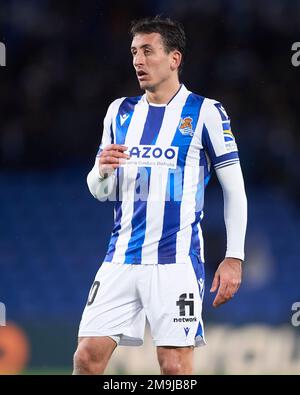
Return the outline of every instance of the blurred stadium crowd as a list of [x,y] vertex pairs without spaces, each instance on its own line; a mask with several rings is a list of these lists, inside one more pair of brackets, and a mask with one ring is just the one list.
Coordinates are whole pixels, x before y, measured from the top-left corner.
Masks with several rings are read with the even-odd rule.
[[71,5],[66,1],[4,0],[1,4],[1,39],[7,46],[8,68],[1,73],[1,164],[7,167],[17,165],[37,167],[55,165],[69,161],[90,158],[95,151],[101,135],[101,123],[108,104],[117,97],[139,94],[129,52],[130,38],[126,33],[132,19],[161,12],[179,19],[185,27],[188,39],[187,57],[182,79],[189,88],[206,96],[216,98],[223,102],[232,118],[234,130],[239,141],[248,182],[284,186],[289,195],[299,195],[299,159],[297,153],[300,141],[298,132],[299,118],[298,110],[300,77],[299,72],[291,63],[291,45],[299,39],[300,13],[300,2],[293,0],[288,2],[278,1],[190,1],[181,2],[167,1],[131,1],[130,5],[120,1],[75,1]]
[[[207,304],[205,316],[210,321],[243,323],[264,322],[279,324],[288,322],[291,304],[300,299],[299,284],[300,275],[298,237],[300,222],[300,165],[299,104],[300,68],[293,67],[291,60],[293,43],[300,40],[300,1],[217,0],[153,1],[100,1],[0,0],[0,40],[7,46],[7,67],[0,69],[0,222],[0,301],[7,303],[8,314],[14,319],[52,318],[57,319],[71,317],[76,327],[91,283],[98,264],[104,255],[112,222],[112,213],[105,205],[100,207],[87,192],[85,177],[94,159],[101,136],[103,118],[108,104],[117,97],[140,94],[131,62],[129,28],[132,19],[161,13],[182,21],[187,35],[187,53],[182,79],[188,88],[202,95],[220,100],[232,118],[232,129],[239,145],[249,202],[249,220],[245,282],[236,299],[220,310],[214,312]],[[204,221],[206,236],[209,280],[224,251],[224,232],[220,191],[208,187],[207,217]]]

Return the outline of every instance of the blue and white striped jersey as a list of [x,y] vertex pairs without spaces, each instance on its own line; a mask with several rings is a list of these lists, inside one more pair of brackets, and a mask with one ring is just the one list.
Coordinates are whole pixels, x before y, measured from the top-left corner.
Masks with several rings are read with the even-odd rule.
[[110,198],[115,201],[115,222],[108,248],[104,261],[131,264],[158,264],[183,263],[194,254],[204,261],[202,233],[200,223],[203,215],[204,190],[209,180],[212,167],[219,168],[239,161],[236,143],[230,128],[230,120],[224,108],[219,102],[199,96],[187,90],[183,84],[180,89],[167,105],[148,104],[145,96],[116,99],[109,107],[104,122],[104,129],[99,152],[108,144],[114,143],[126,145],[131,158],[115,172],[115,188]]

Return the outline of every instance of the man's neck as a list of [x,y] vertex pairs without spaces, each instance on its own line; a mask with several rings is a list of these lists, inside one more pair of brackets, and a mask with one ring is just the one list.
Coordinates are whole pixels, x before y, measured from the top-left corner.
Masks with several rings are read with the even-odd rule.
[[171,99],[175,96],[178,91],[180,87],[180,84],[178,80],[170,84],[171,83],[165,84],[161,84],[159,88],[152,91],[150,91],[146,90],[146,96],[148,103],[161,104],[165,104],[169,103]]

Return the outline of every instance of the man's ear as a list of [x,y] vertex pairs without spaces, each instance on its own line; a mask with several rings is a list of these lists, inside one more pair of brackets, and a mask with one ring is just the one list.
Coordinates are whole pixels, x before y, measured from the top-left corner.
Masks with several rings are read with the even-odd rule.
[[171,52],[171,69],[172,71],[178,69],[182,60],[182,55],[179,51],[175,50]]

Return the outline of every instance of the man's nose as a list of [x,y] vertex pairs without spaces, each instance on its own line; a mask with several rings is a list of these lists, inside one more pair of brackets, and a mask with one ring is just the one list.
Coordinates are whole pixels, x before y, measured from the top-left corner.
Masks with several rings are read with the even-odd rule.
[[134,57],[133,63],[135,67],[136,66],[144,64],[144,55],[140,53],[137,53]]

